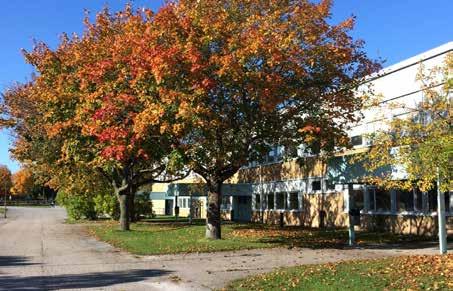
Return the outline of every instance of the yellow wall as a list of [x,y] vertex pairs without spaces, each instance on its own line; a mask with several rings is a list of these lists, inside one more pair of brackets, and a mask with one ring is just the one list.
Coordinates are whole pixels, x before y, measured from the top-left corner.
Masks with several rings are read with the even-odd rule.
[[299,225],[309,227],[320,227],[320,212],[321,210],[325,212],[324,225],[326,227],[342,227],[347,226],[348,220],[348,214],[343,212],[344,206],[344,199],[342,193],[334,192],[336,193],[318,194],[303,194],[302,210],[296,211],[265,210],[262,215],[259,211],[253,211],[252,217],[252,221],[258,222],[262,221],[265,223],[274,224],[278,224],[280,219],[280,213],[283,213],[284,221],[285,225]]
[[165,200],[155,199],[153,201],[152,199],[153,210],[156,215],[165,215]]

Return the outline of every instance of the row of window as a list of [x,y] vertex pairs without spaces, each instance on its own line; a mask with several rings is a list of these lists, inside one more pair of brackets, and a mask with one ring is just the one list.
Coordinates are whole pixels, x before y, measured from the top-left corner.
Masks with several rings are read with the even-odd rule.
[[[433,212],[437,211],[437,189],[433,189],[428,192],[422,192],[418,189],[408,191],[404,190],[393,190],[389,191],[373,187],[367,187],[369,188],[356,189],[351,193],[352,197],[351,201],[353,204],[349,207],[354,208],[362,209],[366,211],[385,212]],[[449,211],[453,205],[450,204],[451,200],[449,196],[453,194],[447,192],[445,195],[445,205],[446,211]]]
[[263,196],[263,202],[260,194],[254,194],[254,209],[261,210],[300,210],[299,193],[297,192],[277,192],[275,193],[269,193]]

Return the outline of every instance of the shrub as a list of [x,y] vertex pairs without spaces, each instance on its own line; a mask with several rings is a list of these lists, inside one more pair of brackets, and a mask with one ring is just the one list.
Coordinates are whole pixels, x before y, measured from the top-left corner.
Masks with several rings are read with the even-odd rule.
[[105,194],[99,194],[94,197],[95,209],[98,215],[98,216],[103,215],[111,218],[115,220],[118,220],[120,216],[120,212],[119,205],[117,198],[113,195]]
[[63,191],[59,191],[56,198],[57,203],[65,207],[67,211],[68,215],[71,219],[78,220],[84,218],[92,220],[97,218],[97,216],[95,208],[95,204],[92,197],[90,195],[76,194],[70,194]]
[[152,202],[148,197],[147,195],[139,194],[138,193],[135,197],[134,203],[135,207],[135,214],[137,219],[138,219],[142,216],[149,217],[154,217],[154,214],[152,208]]

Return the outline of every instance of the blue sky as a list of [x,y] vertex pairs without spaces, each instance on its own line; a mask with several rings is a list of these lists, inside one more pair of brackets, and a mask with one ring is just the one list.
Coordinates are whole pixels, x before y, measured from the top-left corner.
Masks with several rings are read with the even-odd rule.
[[[386,59],[385,65],[390,65],[445,43],[453,40],[453,27],[451,23],[451,11],[453,11],[453,1],[449,0],[383,0],[379,1],[365,0],[335,0],[333,10],[333,21],[339,21],[353,14],[357,17],[357,24],[353,33],[353,37],[365,39],[366,49],[370,57]],[[20,52],[20,48],[31,49],[33,39],[42,40],[54,47],[57,43],[59,36],[62,32],[81,32],[83,27],[82,22],[85,8],[94,13],[100,10],[107,2],[113,11],[120,9],[129,1],[138,7],[146,6],[156,10],[164,0],[137,0],[133,1],[121,0],[21,0],[8,1],[3,0],[0,15],[0,35],[2,39],[0,46],[0,92],[16,81],[23,81],[29,78],[32,69],[24,61]],[[3,131],[0,135],[0,164],[7,164],[12,171],[16,171],[19,167],[18,163],[11,160],[7,151],[12,138],[9,134]]]

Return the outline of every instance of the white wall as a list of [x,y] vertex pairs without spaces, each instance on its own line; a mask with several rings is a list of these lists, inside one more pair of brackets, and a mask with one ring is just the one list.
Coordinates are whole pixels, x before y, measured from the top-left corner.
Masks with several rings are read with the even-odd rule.
[[[421,89],[420,82],[416,80],[417,74],[420,68],[422,62],[426,72],[430,69],[436,66],[442,66],[447,53],[453,51],[453,41],[443,45],[383,69],[375,75],[371,77],[372,81],[365,84],[371,86],[375,96],[380,96],[382,102],[378,106],[362,111],[364,117],[358,124],[354,124],[348,134],[350,137],[359,135],[368,134],[378,130],[386,129],[386,121],[394,116],[409,112],[411,108],[415,108],[423,97],[423,92],[415,92]],[[388,104],[394,103],[403,104],[405,108],[390,108]]]

